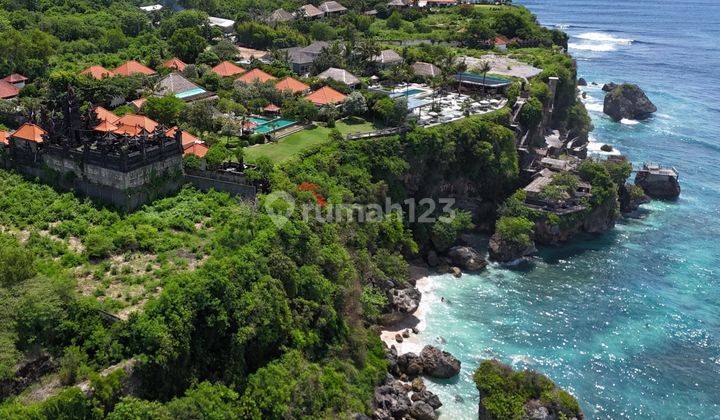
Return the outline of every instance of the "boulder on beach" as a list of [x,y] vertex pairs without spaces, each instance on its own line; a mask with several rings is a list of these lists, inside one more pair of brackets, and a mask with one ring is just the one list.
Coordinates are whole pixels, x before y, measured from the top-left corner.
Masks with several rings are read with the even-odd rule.
[[412,403],[402,383],[399,381],[389,381],[375,389],[373,405],[375,409],[373,418],[386,419],[402,418],[409,413]]
[[462,270],[469,272],[475,272],[483,270],[487,265],[487,263],[481,254],[473,248],[466,246],[454,246],[448,252],[448,256],[453,264],[457,266]]
[[423,401],[417,401],[411,406],[410,410],[410,414],[414,419],[419,420],[435,420],[438,418],[433,408],[428,404]]
[[578,79],[577,84],[579,86],[586,86],[588,85],[587,80],[581,77],[581,78]]
[[617,86],[606,94],[604,101],[603,112],[616,121],[624,119],[642,120],[648,118],[657,110],[656,106],[652,103],[641,88],[634,84],[626,84],[628,83]]
[[525,258],[537,252],[533,241],[528,244],[521,244],[504,240],[497,232],[490,238],[489,245],[489,249],[490,259],[498,262],[507,263]]
[[422,350],[419,356],[423,371],[425,375],[435,378],[443,378],[445,379],[454,377],[460,372],[461,366],[461,362],[451,354],[449,352],[443,351],[433,346],[427,345]]
[[413,287],[402,289],[391,289],[388,294],[390,306],[388,313],[383,314],[383,322],[385,325],[389,325],[397,323],[403,320],[416,311],[419,305],[421,297],[421,294],[419,290]]

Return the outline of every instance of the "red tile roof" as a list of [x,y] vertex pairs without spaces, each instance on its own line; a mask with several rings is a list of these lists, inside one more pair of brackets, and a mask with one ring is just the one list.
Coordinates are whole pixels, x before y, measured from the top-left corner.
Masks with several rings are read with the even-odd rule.
[[98,106],[97,106],[94,111],[95,111],[97,118],[101,121],[107,121],[113,124],[118,123],[116,122],[121,119],[119,117],[110,111],[102,107]]
[[225,61],[212,68],[212,71],[222,77],[229,77],[244,73],[246,71],[242,67],[238,66],[233,63],[228,61]]
[[305,99],[319,106],[331,104],[336,104],[345,101],[346,95],[343,94],[328,86],[326,86],[313,92],[306,96],[305,95]]
[[138,74],[147,75],[152,75],[156,73],[155,71],[149,68],[134,60],[130,60],[113,70],[116,75],[125,76],[130,76]]
[[118,130],[120,128],[106,120],[105,120],[93,128],[93,130],[106,133],[110,132],[114,132]]
[[279,112],[280,110],[281,109],[277,106],[273,104],[269,104],[268,106],[264,107],[264,111],[269,112]]
[[40,127],[36,125],[29,123],[24,123],[19,129],[12,133],[10,137],[29,141],[37,143],[43,143],[43,136],[48,133]]
[[[186,131],[181,131],[181,140],[183,149],[186,149],[194,144],[203,142],[199,139]],[[177,132],[178,128],[177,126],[174,126],[165,133],[167,137],[174,138]]]
[[0,79],[0,99],[8,99],[13,98],[19,95],[20,89],[10,83]]
[[10,133],[6,131],[0,130],[0,143],[7,145],[9,144],[9,139]]
[[112,77],[115,75],[112,71],[107,69],[102,66],[96,65],[97,66],[92,66],[82,71],[80,74],[89,76],[95,79],[99,80],[108,77]]
[[139,111],[146,102],[147,100],[147,98],[140,98],[135,100],[134,99],[131,103],[135,108],[135,109]]
[[510,41],[507,37],[500,35],[499,35],[494,38],[494,45],[507,45],[511,42]]
[[260,69],[256,68],[251,70],[237,78],[236,80],[246,84],[250,84],[256,82],[264,83],[272,80],[276,80],[276,78]]
[[7,82],[13,84],[24,82],[29,80],[28,78],[22,75],[17,73],[14,73],[10,75],[2,79],[2,80]]
[[185,63],[181,60],[177,58],[173,57],[173,58],[166,61],[162,65],[164,68],[173,69],[177,70],[181,72],[185,70],[187,64]]
[[208,153],[209,149],[205,144],[195,143],[189,147],[184,150],[184,156],[188,156],[193,155],[202,158]]
[[130,114],[126,114],[115,123],[119,128],[115,132],[118,134],[126,134],[132,136],[136,136],[141,134],[143,130],[149,133],[154,132],[158,125],[158,123],[145,116]]
[[302,93],[307,91],[311,88],[306,84],[291,77],[286,77],[275,84],[277,90],[282,91],[290,91],[295,94]]

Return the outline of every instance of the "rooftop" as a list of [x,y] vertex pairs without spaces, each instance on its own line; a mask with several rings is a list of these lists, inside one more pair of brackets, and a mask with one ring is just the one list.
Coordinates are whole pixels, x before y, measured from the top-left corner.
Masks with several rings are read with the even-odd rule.
[[0,143],[5,144],[5,145],[9,144],[9,139],[10,133],[7,131],[0,130]]
[[326,86],[313,92],[306,96],[305,95],[305,99],[309,101],[318,106],[336,104],[346,101],[345,100],[347,96],[343,94],[328,86]]
[[318,6],[319,10],[320,10],[325,13],[334,13],[343,12],[347,11],[347,8],[346,8],[342,5],[336,1],[326,1]]
[[126,76],[130,76],[138,74],[147,75],[152,75],[157,73],[149,68],[134,60],[131,60],[124,63],[120,66],[113,70],[114,75]]
[[203,158],[208,153],[209,149],[205,144],[199,143],[195,143],[190,146],[184,149],[184,156],[189,156],[191,155],[196,156],[199,158]]
[[299,7],[300,10],[306,18],[312,18],[322,16],[324,15],[324,12],[323,12],[312,4],[307,4]]
[[13,98],[19,95],[20,89],[15,86],[14,85],[3,80],[0,80],[0,99],[8,99]]
[[310,86],[289,76],[275,83],[276,88],[280,91],[290,91],[295,94],[304,92],[310,89]]
[[294,15],[281,8],[271,13],[266,20],[269,23],[278,23],[291,21],[295,19]]
[[212,68],[212,71],[222,77],[231,77],[240,74],[245,73],[245,69],[229,61],[225,61]]
[[216,17],[209,17],[208,19],[211,26],[215,26],[226,29],[230,28],[234,25],[235,21],[228,19]]
[[353,86],[359,84],[360,80],[355,76],[351,73],[346,70],[332,67],[317,75],[318,78],[323,79],[331,79],[345,84],[349,86]]
[[379,63],[383,64],[396,63],[403,62],[403,57],[394,50],[390,49],[382,50],[379,54],[371,58],[373,61]]
[[103,121],[107,121],[114,124],[121,118],[110,111],[102,107],[97,106],[94,111],[98,120]]
[[80,74],[89,76],[95,79],[99,80],[108,77],[112,77],[115,75],[112,71],[105,68],[103,66],[95,65],[83,70]]
[[47,132],[40,127],[36,125],[29,123],[25,123],[17,130],[10,135],[11,138],[16,138],[25,140],[37,143],[43,143],[44,141],[43,137],[47,135]]
[[169,69],[174,69],[178,71],[184,71],[187,66],[188,65],[181,60],[175,57],[173,57],[162,64],[163,67]]
[[22,75],[17,73],[14,73],[10,75],[2,79],[2,80],[12,84],[20,83],[25,82],[29,80],[28,78]]
[[236,80],[242,83],[250,84],[256,82],[265,83],[272,80],[276,80],[276,78],[269,74],[258,68],[255,68],[240,76]]
[[415,75],[425,77],[435,77],[440,76],[441,72],[439,68],[433,64],[424,62],[416,62],[411,66]]
[[468,70],[475,70],[480,68],[482,62],[488,62],[491,67],[490,73],[514,77],[529,79],[541,74],[542,70],[531,65],[509,57],[504,55],[491,54],[487,54],[478,58],[466,56],[457,58],[460,61],[464,61],[467,65]]

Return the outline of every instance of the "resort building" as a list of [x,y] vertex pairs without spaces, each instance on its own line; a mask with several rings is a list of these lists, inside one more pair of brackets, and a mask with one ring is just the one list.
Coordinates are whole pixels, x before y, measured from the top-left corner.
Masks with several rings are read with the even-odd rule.
[[413,73],[417,76],[427,78],[432,78],[440,76],[441,72],[439,68],[433,64],[424,62],[416,62],[411,66]]
[[322,51],[330,46],[329,42],[320,41],[316,41],[305,47],[296,47],[285,49],[292,67],[292,70],[297,74],[301,76],[305,76],[309,74],[314,60],[319,56]]
[[269,63],[270,61],[270,52],[261,50],[238,46],[237,50],[240,62],[244,64],[250,64],[254,60],[258,60],[262,62]]
[[335,90],[328,86],[326,86],[311,93],[304,98],[317,106],[336,105],[340,104],[346,100],[347,96]]
[[405,1],[406,0],[392,0],[386,5],[390,8],[405,8],[410,6],[410,3]]
[[311,4],[307,4],[299,7],[301,15],[305,18],[312,19],[319,18],[324,16],[324,12],[315,6]]
[[116,68],[112,71],[114,75],[119,76],[148,75],[155,75],[156,73],[154,70],[149,68],[134,60],[131,60],[124,63],[120,66]]
[[245,73],[245,69],[229,61],[224,61],[212,68],[212,71],[222,77],[232,77],[241,74]]
[[187,66],[187,64],[183,62],[183,61],[175,57],[174,57],[162,63],[162,67],[168,69],[175,70],[181,72],[183,72]]
[[318,9],[327,15],[336,14],[342,14],[346,13],[348,9],[336,1],[326,1],[318,6]]
[[389,49],[381,50],[379,54],[371,58],[371,61],[379,67],[383,67],[384,68],[397,66],[403,63],[403,58],[395,50]]
[[103,79],[107,77],[114,77],[115,75],[112,71],[105,68],[102,66],[96,65],[88,68],[84,70],[79,74],[86,75],[95,79],[99,80]]
[[9,138],[10,134],[8,131],[0,130],[0,144],[7,146],[9,143]]
[[278,91],[284,92],[288,91],[294,94],[306,94],[310,91],[310,86],[289,76],[281,80],[276,83],[275,86]]
[[266,19],[267,24],[275,25],[279,23],[284,23],[292,21],[295,19],[295,16],[291,13],[281,8],[272,12]]
[[11,84],[19,89],[21,89],[25,86],[26,82],[30,79],[22,75],[17,73],[14,73],[10,75],[1,80]]
[[37,125],[30,123],[26,123],[9,135],[9,144],[11,148],[14,147],[25,152],[33,154],[33,159],[37,159],[36,155],[39,149],[39,145],[45,142],[46,131]]
[[501,35],[497,35],[494,39],[493,41],[493,45],[501,51],[506,51],[509,44],[510,44],[510,40],[507,38]]
[[351,73],[346,70],[332,67],[317,75],[318,79],[331,79],[344,84],[348,86],[353,87],[360,84],[360,80],[355,76]]
[[203,88],[190,81],[179,73],[173,72],[161,80],[156,86],[155,91],[157,96],[164,96],[171,94],[178,98],[183,100],[186,102],[192,102],[200,100],[214,99],[218,97],[212,92],[207,91]]
[[16,97],[20,94],[20,89],[15,86],[14,85],[3,80],[0,80],[0,99],[11,99]]
[[271,81],[276,80],[276,78],[269,74],[258,68],[255,68],[243,74],[235,80],[238,82],[246,84],[261,83],[265,83]]

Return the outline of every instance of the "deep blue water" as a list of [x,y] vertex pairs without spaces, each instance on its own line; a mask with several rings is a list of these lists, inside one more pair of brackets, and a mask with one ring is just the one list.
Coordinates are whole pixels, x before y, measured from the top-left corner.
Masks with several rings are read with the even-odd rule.
[[[469,377],[481,358],[496,357],[519,368],[532,368],[545,373],[577,396],[588,418],[720,418],[720,149],[720,1],[716,0],[520,0],[547,26],[562,26],[571,36],[571,51],[578,60],[579,73],[590,82],[629,81],[639,84],[660,109],[653,119],[637,124],[615,124],[598,112],[603,96],[598,87],[588,87],[588,105],[596,128],[592,136],[599,142],[612,144],[634,162],[654,161],[679,168],[683,193],[676,203],[655,202],[644,207],[644,218],[622,220],[612,233],[579,241],[565,247],[544,249],[534,266],[520,272],[494,267],[482,274],[456,280],[448,276],[434,278],[431,292],[424,296],[430,307],[422,341],[438,343],[438,336],[447,341],[443,346],[463,361],[463,372],[456,382],[431,384],[443,400],[442,418],[476,418],[477,395]],[[440,303],[440,295],[452,303]]]

